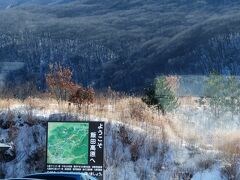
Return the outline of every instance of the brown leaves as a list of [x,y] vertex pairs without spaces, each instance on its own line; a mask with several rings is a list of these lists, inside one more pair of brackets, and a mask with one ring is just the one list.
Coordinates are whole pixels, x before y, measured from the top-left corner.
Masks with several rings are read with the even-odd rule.
[[51,65],[49,65],[50,72],[46,75],[46,81],[49,87],[51,88],[55,88],[57,87],[63,89],[71,89],[71,85],[72,87],[74,84],[72,81],[72,71],[67,67],[62,67],[61,65],[57,64],[55,66]]
[[77,92],[71,95],[69,101],[73,103],[78,105],[79,108],[81,108],[82,104],[88,104],[88,105],[94,102],[94,97],[95,93],[93,89],[94,88],[88,88],[78,87],[77,91],[75,91]]
[[78,105],[79,109],[83,104],[89,104],[93,103],[94,99],[95,91],[91,88],[84,88],[72,82],[72,78],[73,74],[69,67],[62,67],[61,65],[57,64],[55,65],[49,65],[50,72],[46,75],[46,81],[49,88],[51,92],[51,94],[55,95],[58,101],[63,100],[71,102]]

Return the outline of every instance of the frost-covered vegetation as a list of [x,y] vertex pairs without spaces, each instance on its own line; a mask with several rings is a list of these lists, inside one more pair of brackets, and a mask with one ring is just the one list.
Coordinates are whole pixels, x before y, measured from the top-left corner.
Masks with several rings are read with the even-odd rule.
[[59,103],[55,100],[49,97],[33,98],[29,98],[23,101],[14,99],[4,99],[0,100],[1,112],[0,117],[0,136],[2,141],[10,143],[13,148],[5,152],[1,157],[1,177],[18,177],[30,173],[44,171],[45,165],[45,148],[46,124],[48,120],[57,120],[61,121],[68,120],[76,121],[83,120],[106,121],[105,140],[104,175],[106,179],[160,179],[160,180],[181,178],[198,180],[213,179],[219,180],[226,179],[238,179],[240,171],[239,122],[239,115],[234,116],[233,121],[231,115],[227,113],[219,118],[215,117],[214,113],[208,105],[200,106],[198,102],[198,98],[191,97],[179,98],[180,105],[174,112],[168,113],[164,116],[158,114],[155,110],[148,107],[142,102],[140,98],[121,95],[109,90],[107,94],[102,94],[97,96],[93,104],[84,106],[80,109],[76,106],[63,101]]

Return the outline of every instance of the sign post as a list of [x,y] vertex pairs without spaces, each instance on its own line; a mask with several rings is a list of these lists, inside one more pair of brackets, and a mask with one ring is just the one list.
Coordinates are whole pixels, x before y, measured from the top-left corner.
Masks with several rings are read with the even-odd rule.
[[104,136],[104,122],[83,121],[79,122],[64,122],[50,121],[48,122],[47,139],[47,172],[77,172],[86,173],[99,179],[103,179],[103,174]]

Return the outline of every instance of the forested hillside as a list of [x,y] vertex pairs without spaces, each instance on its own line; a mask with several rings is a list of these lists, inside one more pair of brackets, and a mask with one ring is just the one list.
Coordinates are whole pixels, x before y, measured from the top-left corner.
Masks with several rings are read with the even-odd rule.
[[141,0],[118,0],[114,1],[106,0],[75,0],[18,1],[1,1],[0,22],[0,61],[24,63],[23,68],[17,70],[18,76],[11,77],[11,73],[0,72],[6,84],[22,84],[28,82],[37,82],[37,88],[44,89],[45,85],[44,76],[49,64],[57,62],[61,64],[70,66],[74,71],[75,82],[81,83],[85,86],[90,85],[99,88],[105,88],[109,86],[116,90],[133,91],[139,91],[151,82],[159,74],[179,74],[183,75],[196,74],[204,75],[214,70],[221,73],[240,74],[238,61],[239,53],[239,32],[240,16],[239,11],[240,5],[238,1],[220,1],[206,0],[199,1],[183,0],[179,1],[173,0],[160,1],[156,0],[145,1]]

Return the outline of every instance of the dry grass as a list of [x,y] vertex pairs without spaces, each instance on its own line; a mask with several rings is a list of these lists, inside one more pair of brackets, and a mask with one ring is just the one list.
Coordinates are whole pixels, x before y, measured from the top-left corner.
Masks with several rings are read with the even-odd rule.
[[216,132],[215,139],[215,147],[219,150],[226,153],[226,155],[232,155],[239,156],[240,158],[240,131],[231,132],[219,131],[220,132]]
[[[196,144],[202,147],[207,147],[206,141],[204,141],[203,135],[198,134],[188,126],[184,125],[176,114],[172,113],[165,116],[159,116],[155,110],[148,107],[141,100],[141,98],[128,96],[119,96],[115,94],[110,96],[103,95],[97,96],[93,104],[83,106],[79,111],[78,107],[73,104],[64,101],[60,103],[47,94],[45,94],[37,98],[28,98],[23,101],[15,99],[0,99],[0,109],[12,109],[20,107],[24,107],[27,113],[29,122],[32,123],[33,119],[33,111],[38,110],[43,113],[73,113],[101,118],[105,118],[111,121],[119,121],[129,125],[143,129],[157,139],[163,139],[168,142],[180,144],[186,142],[189,144]],[[222,131],[216,133],[214,138],[215,140],[214,148],[227,154],[240,156],[240,132],[220,132]],[[181,106],[193,106],[197,107],[196,97],[186,97],[184,98],[180,98]]]
[[9,109],[15,105],[19,104],[21,101],[16,99],[0,99],[0,109],[6,109],[4,110]]
[[93,104],[89,105],[85,105],[79,110],[77,106],[71,103],[63,101],[58,104],[58,101],[50,97],[33,98],[29,97],[23,101],[15,99],[0,99],[0,109],[10,109],[10,110],[18,108],[24,108],[28,111],[37,110],[41,110],[44,112],[48,111],[51,112],[55,112],[57,111],[63,113],[78,113],[83,114],[83,113],[101,118],[106,118],[110,120],[114,120],[132,123],[139,122],[150,122],[151,124],[155,121],[157,121],[160,119],[153,112],[153,110],[149,108],[142,102],[140,98],[134,97],[110,98],[105,97],[101,97],[97,98]]
[[194,106],[194,107],[198,106],[197,100],[200,99],[198,97],[188,96],[184,97],[180,97],[179,99],[179,103],[183,106]]

